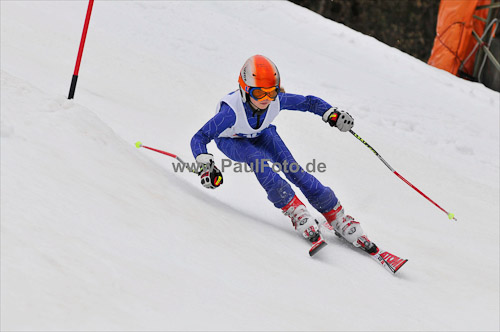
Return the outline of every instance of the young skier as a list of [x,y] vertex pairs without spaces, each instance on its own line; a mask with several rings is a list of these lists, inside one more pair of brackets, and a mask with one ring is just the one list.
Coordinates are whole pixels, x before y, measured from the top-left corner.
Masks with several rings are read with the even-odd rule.
[[[313,113],[321,117],[323,121],[343,132],[349,131],[354,126],[354,120],[347,112],[337,109],[318,97],[285,93],[280,91],[280,76],[277,68],[272,61],[261,55],[254,55],[247,60],[240,71],[239,80],[239,89],[223,97],[218,106],[216,114],[193,137],[191,143],[192,152],[200,168],[201,184],[213,190],[222,184],[222,174],[214,164],[213,155],[207,152],[206,145],[213,139],[217,146],[229,159],[251,165],[261,165],[261,160],[265,159],[283,165],[289,165],[297,163],[287,147],[271,123],[282,110],[295,110]],[[289,171],[284,173],[287,179],[301,190],[311,205],[325,217],[328,227],[349,242],[373,255],[377,254],[379,250],[364,234],[359,222],[344,213],[344,209],[332,189],[320,183],[314,176],[297,166],[294,172]],[[268,199],[287,216],[291,218],[292,223],[296,230],[312,243],[310,253],[311,257],[326,244],[319,231],[318,223],[295,194],[289,183],[269,167],[253,169],[257,179],[266,191]]]

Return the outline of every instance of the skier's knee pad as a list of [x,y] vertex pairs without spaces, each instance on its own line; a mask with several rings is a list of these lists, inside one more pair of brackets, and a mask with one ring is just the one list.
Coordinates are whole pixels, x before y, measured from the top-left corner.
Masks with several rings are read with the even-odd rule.
[[352,243],[356,243],[358,238],[365,234],[359,222],[355,221],[351,216],[347,215],[347,216],[341,218],[337,218],[334,223],[333,226],[336,232],[338,233],[348,241]]

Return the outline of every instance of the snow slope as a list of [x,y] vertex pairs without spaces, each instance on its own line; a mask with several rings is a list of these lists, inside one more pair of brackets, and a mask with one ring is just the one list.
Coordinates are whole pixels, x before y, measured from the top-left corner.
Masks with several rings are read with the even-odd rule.
[[[1,1],[1,329],[42,331],[105,330],[399,330],[404,331],[499,330],[499,127],[500,95],[481,85],[459,79],[388,46],[288,2],[156,1],[95,2],[74,101],[66,99],[87,6],[86,1]],[[306,254],[309,246],[269,202],[252,174],[225,170],[224,186],[214,191],[205,190],[191,173],[174,173],[171,158],[133,146],[136,141],[192,159],[189,144],[191,137],[213,114],[217,101],[226,93],[236,88],[238,71],[249,55],[266,54],[279,66],[284,87],[291,93],[313,94],[349,111],[357,119],[354,129],[401,174],[446,209],[455,214],[459,222],[450,222],[446,215],[392,174],[368,149],[350,135],[331,128],[314,115],[297,112],[283,112],[276,121],[280,134],[301,164],[315,160],[326,163],[328,171],[314,175],[333,188],[348,212],[361,221],[369,236],[383,248],[410,259],[406,266],[393,277],[360,251],[352,249],[334,237],[327,237],[330,245],[313,259]],[[223,156],[212,142],[208,147],[219,162]]]

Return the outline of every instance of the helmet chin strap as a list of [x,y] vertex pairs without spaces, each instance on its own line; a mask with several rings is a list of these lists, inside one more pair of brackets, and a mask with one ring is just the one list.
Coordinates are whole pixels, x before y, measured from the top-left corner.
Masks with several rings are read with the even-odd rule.
[[249,102],[249,104],[251,108],[254,112],[253,111],[254,116],[256,114],[260,115],[262,114],[268,109],[269,105],[264,109],[261,109],[254,105],[251,99],[247,93],[247,98]]

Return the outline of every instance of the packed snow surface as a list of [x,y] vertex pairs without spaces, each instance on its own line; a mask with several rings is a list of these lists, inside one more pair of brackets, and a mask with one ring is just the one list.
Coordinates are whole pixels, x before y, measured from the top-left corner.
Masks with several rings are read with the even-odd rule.
[[[459,79],[373,39],[286,1],[96,1],[93,10],[74,100],[67,98],[87,7],[87,1],[1,1],[1,330],[63,331],[80,330],[427,330],[499,330],[499,94],[479,84]],[[283,111],[275,122],[282,137],[300,164],[325,162],[327,171],[314,173],[322,183],[333,188],[348,213],[360,221],[370,238],[380,247],[410,260],[395,276],[391,275],[364,253],[327,234],[328,246],[312,259],[308,254],[309,244],[294,231],[288,219],[269,203],[253,174],[225,169],[223,186],[213,192],[202,187],[194,174],[174,172],[171,158],[133,145],[136,141],[192,160],[190,138],[214,113],[218,100],[237,87],[237,76],[244,61],[253,54],[265,54],[278,65],[286,92],[318,96],[349,112],[355,119],[354,131],[375,148],[394,169],[458,219],[457,223],[394,175],[371,151],[349,133],[341,133],[311,114]],[[220,166],[223,155],[212,142],[208,147]]]

